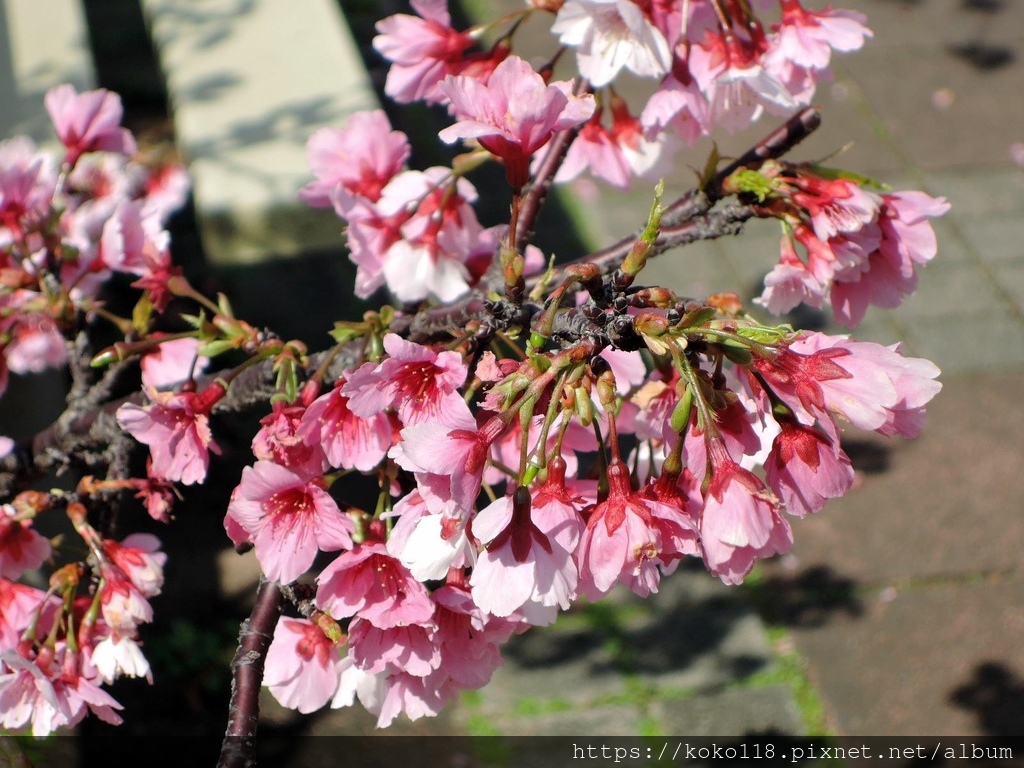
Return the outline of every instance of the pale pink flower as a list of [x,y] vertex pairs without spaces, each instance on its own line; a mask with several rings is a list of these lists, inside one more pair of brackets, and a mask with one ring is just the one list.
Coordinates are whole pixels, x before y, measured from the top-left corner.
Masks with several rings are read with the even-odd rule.
[[570,552],[539,529],[531,520],[531,496],[526,488],[519,486],[511,497],[503,497],[493,502],[475,516],[472,522],[473,535],[485,546],[476,563],[470,581],[474,601],[484,612],[506,618],[529,600],[567,610],[575,595],[578,573]]
[[[43,610],[44,604],[54,610],[57,606],[57,599],[41,590],[0,577],[0,648],[16,648],[22,634],[36,618],[37,614]],[[41,626],[46,622],[39,622]]]
[[209,362],[209,358],[199,355],[198,350],[200,343],[197,338],[180,338],[162,342],[158,346],[142,355],[140,362],[143,386],[155,389],[161,389],[187,380],[191,374],[200,374],[205,370]]
[[133,636],[139,624],[151,622],[153,617],[152,608],[143,593],[117,565],[105,561],[99,568],[103,582],[100,592],[100,609],[105,623],[112,631]]
[[462,416],[465,404],[458,390],[465,382],[467,367],[458,353],[451,351],[438,352],[429,347],[405,340],[395,334],[387,334],[384,338],[384,346],[388,356],[379,365],[365,364],[352,373],[341,392],[349,398],[349,410],[364,418],[369,418],[391,407],[395,409],[402,424],[409,426],[451,415]]
[[796,104],[788,89],[762,65],[757,50],[743,45],[734,37],[727,38],[709,31],[701,42],[690,49],[689,62],[690,71],[708,101],[707,128],[720,127],[731,133],[744,129],[757,120],[766,108],[777,113],[783,113],[794,108]]
[[338,669],[340,678],[338,688],[331,702],[331,708],[335,709],[353,705],[357,697],[366,710],[374,714],[379,714],[386,690],[385,681],[387,676],[383,674],[370,674],[358,668],[351,657],[347,655],[339,661]]
[[791,346],[792,351],[804,355],[829,354],[833,364],[846,372],[848,376],[826,379],[819,382],[825,407],[833,414],[840,416],[859,428],[873,430],[888,436],[898,434],[909,438],[917,436],[925,422],[925,406],[941,389],[942,384],[934,380],[940,373],[938,367],[926,359],[905,357],[900,353],[901,345],[897,344],[888,347],[868,342],[856,342],[841,336],[828,336],[818,333],[804,333]]
[[579,548],[578,561],[580,574],[579,587],[581,594],[592,600],[605,596],[618,581],[642,597],[658,590],[657,559],[662,547],[661,534],[654,522],[649,502],[642,500],[630,489],[628,468],[617,459],[608,466],[608,497],[591,510]]
[[792,194],[793,201],[808,213],[815,235],[820,240],[826,242],[837,236],[854,234],[876,221],[880,212],[881,198],[850,181],[843,179],[827,179],[807,174],[800,174],[791,181],[795,188]]
[[23,237],[25,226],[41,220],[51,204],[57,181],[57,170],[51,157],[38,151],[32,141],[26,137],[16,137],[0,142],[0,246]]
[[475,603],[469,591],[462,586],[447,584],[432,593],[432,598],[436,604],[434,641],[441,650],[441,663],[438,669],[452,679],[460,688],[473,689],[481,687],[489,681],[495,669],[503,663],[498,645],[508,639],[515,625],[510,621],[487,617]]
[[72,167],[83,153],[100,150],[116,152],[127,155],[134,155],[136,151],[135,141],[130,132],[120,126],[123,112],[120,96],[104,89],[91,90],[78,94],[72,85],[61,85],[47,92],[44,102],[59,137],[66,149],[65,161]]
[[37,737],[43,737],[62,727],[75,726],[89,711],[103,721],[113,725],[121,724],[121,719],[115,712],[123,707],[96,684],[100,679],[79,654],[69,650],[64,642],[60,640],[54,649],[46,649],[34,658],[26,658],[11,650],[0,652],[0,728],[28,732]]
[[687,72],[684,80],[679,79],[674,74],[664,79],[656,91],[649,99],[640,116],[640,123],[646,131],[657,134],[671,129],[673,135],[682,141],[685,146],[691,146],[702,136],[708,132],[708,103],[696,82]]
[[401,561],[418,581],[440,580],[454,567],[471,567],[475,561],[475,550],[467,535],[466,528],[467,519],[463,516],[455,517],[430,512],[419,491],[414,490],[395,504],[392,514],[399,516],[387,542],[388,552]]
[[788,513],[800,517],[819,511],[828,499],[838,498],[849,490],[853,483],[854,472],[849,459],[839,445],[838,434],[830,421],[822,425],[831,432],[830,436],[815,428],[784,421],[781,432],[775,438],[771,453],[764,465],[767,484],[782,501]]
[[439,671],[429,677],[421,677],[399,672],[386,677],[386,690],[381,706],[376,727],[381,728],[389,726],[399,714],[404,714],[412,721],[425,717],[436,716],[453,697],[458,690],[452,686],[443,684],[451,681]]
[[142,407],[128,402],[117,409],[116,416],[119,426],[142,443],[149,446],[153,462],[152,471],[154,475],[172,481],[179,481],[187,485],[202,482],[206,475],[209,463],[209,451],[219,452],[209,427],[209,414],[214,404],[223,397],[225,390],[220,384],[213,384],[200,393],[186,391],[178,393],[157,391],[151,388],[146,389],[150,404]]
[[243,470],[240,483],[228,506],[227,517],[235,521],[249,536],[254,544],[256,556],[268,579],[288,583],[294,581],[309,569],[319,550],[330,551],[351,548],[354,524],[350,518],[341,512],[333,499],[318,483],[272,462],[262,460]]
[[51,547],[49,541],[31,528],[32,520],[15,520],[16,513],[13,506],[6,504],[0,506],[0,579],[16,579],[26,572],[38,568],[51,555]]
[[324,569],[318,577],[317,605],[337,619],[358,615],[381,629],[429,622],[433,614],[433,606],[425,587],[413,578],[402,564],[388,554],[383,542],[373,540],[362,543],[349,552],[343,553]]
[[318,710],[330,701],[338,688],[341,658],[333,642],[312,622],[306,619],[279,617],[266,657],[263,683],[280,704],[305,714]]
[[865,26],[866,19],[864,15],[855,11],[835,10],[828,6],[820,11],[810,11],[802,7],[799,0],[781,0],[782,16],[780,23],[772,26],[776,33],[767,57],[770,61],[785,60],[807,69],[826,69],[829,65],[832,51],[851,52],[863,47],[865,39],[873,36],[871,30]]
[[348,397],[341,391],[347,380],[340,378],[331,391],[317,398],[303,413],[299,433],[306,441],[317,441],[322,448],[330,465],[338,468],[357,469],[364,472],[370,472],[383,460],[392,444],[393,431],[390,419],[384,412],[373,413],[365,418],[350,410]]
[[129,636],[112,633],[95,645],[89,657],[90,662],[95,668],[105,683],[112,684],[117,677],[125,676],[136,678],[145,678],[151,685],[153,681],[150,665],[138,643]]
[[412,0],[412,6],[420,17],[403,14],[392,15],[377,23],[376,28],[380,34],[373,39],[373,47],[385,58],[392,62],[385,86],[385,93],[400,104],[424,99],[430,102],[440,102],[443,97],[438,85],[446,76],[460,72],[465,65],[465,51],[474,44],[473,37],[452,28],[446,0]]
[[659,78],[667,73],[672,63],[672,53],[668,42],[660,30],[645,14],[640,5],[629,0],[569,0],[560,9],[551,30],[563,45],[576,48],[579,72],[596,88],[608,85],[624,68],[641,77]]
[[317,180],[306,185],[299,193],[299,198],[311,206],[327,207],[333,204],[339,189],[347,194],[364,198],[372,202],[379,200],[383,189],[390,180],[401,171],[411,151],[406,135],[392,128],[385,113],[381,110],[357,112],[348,118],[343,128],[324,127],[314,132],[307,142],[308,163]]
[[150,208],[141,200],[119,202],[109,218],[105,221],[100,242],[99,254],[103,265],[112,270],[142,276],[149,274],[152,265],[161,261],[163,254],[169,252],[170,234],[164,227],[156,211]]
[[757,559],[786,552],[792,547],[792,534],[788,523],[779,513],[779,502],[756,476],[741,467],[730,458],[720,443],[713,443],[712,453],[713,471],[710,484],[706,492],[700,525],[702,553],[708,569],[727,584],[739,584],[750,571]]
[[474,507],[481,485],[483,473],[491,445],[506,427],[498,417],[493,417],[479,430],[467,407],[463,402],[461,411],[453,409],[455,417],[440,421],[431,421],[413,425],[402,430],[400,442],[388,453],[401,467],[415,473],[419,489],[432,512],[443,512],[450,516],[465,517]]
[[479,144],[505,162],[507,179],[514,189],[519,189],[527,182],[530,157],[550,140],[555,133],[580,125],[593,114],[595,103],[592,95],[573,96],[569,82],[558,82],[547,85],[528,63],[513,55],[497,66],[486,85],[471,77],[451,77],[438,87],[451,101],[451,109],[458,119],[457,123],[440,132],[441,139],[449,144],[459,139],[475,138]]

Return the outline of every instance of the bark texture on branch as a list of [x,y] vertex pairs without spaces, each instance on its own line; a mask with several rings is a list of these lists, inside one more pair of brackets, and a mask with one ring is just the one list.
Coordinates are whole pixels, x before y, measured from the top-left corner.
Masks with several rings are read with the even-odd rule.
[[239,645],[231,664],[232,680],[227,726],[217,768],[249,768],[256,765],[255,752],[257,731],[259,720],[259,696],[263,678],[266,655],[278,620],[283,611],[284,597],[278,583],[261,579],[255,603],[249,618],[242,622],[239,637]]

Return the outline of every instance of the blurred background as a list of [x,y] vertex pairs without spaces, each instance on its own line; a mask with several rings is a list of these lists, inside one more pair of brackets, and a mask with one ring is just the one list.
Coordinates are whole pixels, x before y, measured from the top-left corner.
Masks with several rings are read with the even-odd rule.
[[[863,11],[876,35],[860,53],[834,58],[835,78],[818,89],[824,126],[791,157],[821,159],[891,184],[949,198],[953,210],[936,224],[939,256],[922,272],[919,291],[895,312],[870,311],[855,338],[889,344],[903,340],[905,354],[933,359],[942,368],[944,389],[929,408],[929,425],[917,441],[889,440],[849,429],[843,439],[861,479],[856,489],[814,518],[794,523],[794,552],[758,568],[742,588],[726,588],[696,567],[679,569],[648,602],[617,594],[602,604],[578,608],[556,626],[515,638],[493,683],[435,720],[396,724],[393,733],[786,736],[857,735],[1018,735],[1024,719],[1024,472],[1024,99],[1024,3],[1008,0],[843,0],[837,6]],[[194,201],[171,223],[175,256],[195,285],[228,294],[240,316],[322,349],[334,320],[360,315],[367,306],[351,296],[353,272],[341,248],[340,222],[332,213],[302,208],[293,195],[308,179],[304,141],[317,127],[341,124],[350,112],[380,105],[387,68],[369,46],[376,20],[409,8],[396,0],[0,0],[0,133],[52,141],[41,100],[47,88],[63,82],[118,91],[145,152],[182,158],[194,175]],[[187,491],[177,524],[157,530],[170,554],[165,594],[155,601],[157,620],[144,635],[158,687],[127,680],[113,690],[126,707],[126,724],[115,730],[90,722],[46,746],[66,765],[137,753],[138,741],[175,735],[174,764],[190,755],[207,762],[223,734],[230,656],[255,583],[255,561],[231,551],[220,527],[227,496],[247,455],[255,421],[239,417],[216,425],[229,446],[209,485]],[[750,300],[778,255],[778,230],[755,220],[743,236],[664,254],[648,268],[645,279],[693,296],[734,289]],[[567,187],[542,217],[539,243],[545,251],[571,258],[635,230],[644,222],[653,191],[639,184],[627,195],[584,179]],[[300,734],[372,733],[373,718],[358,710],[294,717],[267,700],[264,757],[278,764],[316,764],[318,742]],[[59,376],[16,378],[0,407],[0,434],[24,437],[49,423],[60,411],[65,383]],[[421,107],[399,111],[385,104],[396,127],[411,134],[417,167],[448,161],[434,137],[445,116]],[[487,204],[479,218],[490,225],[508,215],[502,174],[491,171],[472,177]],[[710,142],[678,156],[667,194],[685,192],[710,151]],[[452,13],[463,25],[520,7],[516,0],[475,0]],[[722,155],[738,154],[776,125],[764,118],[746,134],[718,139]],[[795,325],[840,333],[824,313],[792,316]],[[554,42],[541,27],[521,33],[541,56],[554,50]]]

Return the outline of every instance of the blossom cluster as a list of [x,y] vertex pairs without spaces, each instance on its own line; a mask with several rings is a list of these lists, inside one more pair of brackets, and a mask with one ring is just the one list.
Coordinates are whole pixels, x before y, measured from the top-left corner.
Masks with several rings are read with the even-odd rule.
[[[484,686],[502,661],[501,646],[511,635],[551,623],[580,600],[599,600],[618,587],[646,597],[689,556],[726,584],[741,584],[759,560],[790,550],[793,524],[851,489],[855,473],[840,439],[844,423],[887,436],[915,437],[940,386],[934,364],[881,345],[761,323],[731,293],[686,300],[665,287],[634,284],[661,234],[661,187],[647,226],[616,265],[579,260],[557,272],[529,242],[531,209],[551,182],[568,181],[586,170],[618,187],[665,170],[673,152],[716,130],[742,130],[764,112],[785,113],[809,102],[835,51],[855,51],[871,33],[853,11],[807,11],[798,0],[668,0],[538,0],[499,24],[455,31],[444,0],[415,0],[414,11],[380,21],[374,46],[391,64],[385,92],[399,103],[421,100],[447,108],[453,120],[439,139],[468,148],[450,167],[410,168],[411,142],[379,110],[354,114],[343,127],[320,129],[307,143],[313,180],[298,196],[343,217],[359,297],[385,289],[397,303],[335,327],[336,347],[320,356],[235,317],[225,297],[214,302],[193,290],[170,259],[164,221],[187,190],[179,169],[143,170],[114,94],[58,88],[46,100],[65,154],[53,159],[19,138],[0,144],[0,393],[7,375],[65,363],[83,317],[111,320],[126,337],[90,359],[97,367],[138,357],[143,391],[116,403],[90,389],[122,432],[149,449],[145,478],[125,477],[126,458],[113,446],[106,479],[84,478],[74,492],[24,493],[0,508],[0,727],[44,734],[93,714],[115,723],[120,705],[99,686],[121,676],[150,677],[138,634],[162,585],[164,557],[154,536],[129,536],[119,543],[97,513],[114,493],[135,492],[152,518],[169,523],[179,484],[203,483],[218,447],[214,410],[226,404],[242,372],[263,365],[275,375],[273,393],[224,516],[225,533],[239,551],[252,551],[266,579],[284,586],[297,615],[280,616],[266,658],[265,686],[283,704],[303,712],[362,703],[384,727],[398,716],[432,716],[461,691]],[[937,253],[931,223],[948,205],[921,192],[893,192],[851,173],[772,158],[700,181],[705,196],[732,197],[750,213],[782,222],[782,253],[758,302],[775,313],[829,301],[838,320],[855,326],[870,304],[892,308],[916,287],[918,269]],[[55,569],[46,591],[15,582],[60,554],[33,526],[36,516],[63,508],[90,555]],[[553,80],[558,56],[537,68],[514,53],[519,20],[547,13],[557,44],[573,52],[579,79]],[[512,195],[510,220],[485,227],[472,208],[478,193],[466,175],[491,158],[502,163]],[[130,320],[112,315],[97,298],[100,283],[114,273],[130,274],[143,294]],[[199,303],[188,330],[155,329],[172,296]],[[652,84],[646,104],[632,108],[612,84],[623,72]],[[227,350],[244,355],[245,363],[202,379],[203,367]],[[377,488],[372,510],[355,503],[351,480]],[[765,26],[753,6],[777,8],[778,21]],[[478,43],[504,23],[512,26],[487,49]],[[16,447],[0,437],[0,460]]]
[[122,108],[118,95],[102,90],[78,93],[70,86],[60,86],[46,94],[45,104],[64,150],[63,158],[37,149],[29,139],[20,137],[0,142],[0,271],[3,288],[0,292],[0,395],[6,387],[8,372],[33,373],[66,364],[65,334],[73,326],[75,311],[95,311],[99,288],[113,273],[127,274],[150,293],[153,305],[162,310],[169,299],[165,282],[177,270],[171,263],[168,234],[164,225],[170,214],[183,204],[188,191],[187,174],[177,165],[148,168],[133,160],[137,148],[133,136],[121,126]]

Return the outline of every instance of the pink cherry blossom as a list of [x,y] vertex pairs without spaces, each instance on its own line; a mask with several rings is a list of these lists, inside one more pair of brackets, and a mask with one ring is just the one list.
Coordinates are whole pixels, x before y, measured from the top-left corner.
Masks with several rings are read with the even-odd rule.
[[792,547],[792,534],[788,523],[779,513],[779,502],[755,475],[736,464],[728,455],[720,443],[714,443],[712,451],[713,472],[711,482],[706,492],[700,526],[703,555],[708,569],[727,584],[739,584],[750,571],[757,559],[786,552]]
[[141,356],[142,381],[145,387],[159,389],[183,382],[189,378],[190,374],[200,374],[206,369],[210,358],[198,355],[199,341],[194,338],[182,338],[165,341]]
[[128,402],[117,409],[116,416],[119,426],[142,443],[149,446],[153,462],[152,471],[156,476],[173,481],[179,481],[187,485],[202,482],[206,475],[209,462],[209,451],[219,452],[209,427],[209,413],[213,406],[224,394],[224,388],[217,383],[200,393],[185,391],[179,393],[159,392],[152,388],[146,390],[150,404],[142,407]]
[[418,490],[414,490],[395,504],[392,514],[399,516],[387,542],[388,552],[401,561],[417,581],[442,580],[451,568],[472,567],[476,558],[476,551],[467,534],[466,517],[432,513]]
[[400,172],[411,151],[406,135],[392,128],[385,113],[381,110],[358,112],[349,117],[342,129],[327,127],[315,131],[307,142],[308,163],[317,180],[305,186],[299,193],[300,199],[314,207],[328,207],[332,204],[339,189],[349,195],[361,197],[373,202],[379,200],[383,189],[390,180]]
[[531,498],[528,489],[519,486],[511,497],[500,498],[478,513],[472,521],[473,535],[486,545],[475,566],[470,581],[474,601],[484,612],[506,618],[529,600],[567,610],[575,594],[578,574],[570,552],[546,535],[531,520]]
[[900,353],[901,345],[884,346],[868,342],[856,342],[841,336],[828,336],[818,333],[804,333],[790,347],[799,354],[830,354],[833,364],[847,372],[847,376],[820,381],[820,386],[825,406],[830,411],[862,429],[874,430],[886,436],[897,434],[910,438],[917,436],[925,422],[925,405],[940,391],[942,384],[934,380],[940,373],[938,367],[926,359],[905,357]]
[[390,16],[377,23],[378,36],[373,39],[373,47],[385,58],[392,62],[385,86],[385,93],[400,104],[424,99],[436,103],[444,98],[438,86],[449,74],[456,74],[464,68],[464,54],[474,43],[473,37],[452,28],[446,0],[412,0],[412,6],[420,17],[403,14]]
[[273,404],[271,413],[261,419],[261,427],[253,438],[252,445],[253,455],[258,459],[273,462],[307,478],[312,478],[323,473],[325,457],[318,434],[313,434],[301,428],[305,420],[306,407],[301,401],[286,406],[281,400]]
[[389,356],[378,365],[366,364],[353,372],[341,392],[349,398],[349,410],[364,418],[369,418],[393,406],[402,424],[408,426],[434,420],[453,413],[461,416],[465,406],[458,389],[465,382],[467,367],[458,353],[450,351],[439,352],[429,347],[405,340],[395,334],[387,334],[384,339],[384,347]]
[[130,636],[134,634],[139,624],[152,622],[153,616],[152,608],[143,593],[117,565],[110,563],[104,563],[99,567],[103,582],[100,592],[100,609],[105,623],[113,631]]
[[757,47],[743,45],[734,36],[727,37],[708,31],[701,42],[690,49],[689,62],[690,72],[708,101],[707,127],[719,126],[732,134],[742,130],[758,119],[766,108],[780,114],[792,109],[797,105],[787,87],[763,67]]
[[279,617],[266,657],[263,683],[280,704],[305,714],[318,710],[330,701],[338,688],[340,656],[333,642],[312,622],[306,619]]
[[624,68],[642,77],[661,78],[671,67],[672,55],[669,44],[660,30],[645,14],[640,5],[629,0],[569,0],[560,9],[551,30],[563,45],[576,48],[579,72],[596,88],[608,85]]
[[493,417],[478,430],[467,406],[462,403],[462,411],[453,408],[454,418],[417,424],[402,430],[400,442],[388,453],[401,467],[415,473],[419,489],[432,512],[443,512],[452,517],[466,517],[474,507],[481,485],[483,473],[491,445],[506,427],[498,417]]
[[121,100],[118,95],[104,89],[98,89],[78,94],[72,85],[62,85],[48,91],[44,100],[46,108],[54,124],[57,134],[66,149],[65,161],[72,167],[83,153],[100,150],[132,155],[136,153],[136,145],[131,133],[120,125],[123,113]]
[[429,622],[433,614],[433,606],[425,587],[413,578],[401,563],[389,555],[383,542],[372,540],[359,545],[349,552],[343,553],[322,571],[318,578],[317,604],[336,620],[357,615],[381,629]]
[[145,597],[152,597],[160,594],[164,580],[163,569],[167,559],[167,554],[159,551],[161,544],[158,538],[152,534],[136,533],[128,536],[120,543],[107,539],[103,540],[102,547],[105,556],[119,568]]
[[384,672],[403,672],[419,677],[427,676],[441,664],[440,648],[431,639],[435,626],[432,620],[422,624],[401,625],[382,629],[357,615],[349,626],[349,654],[358,668],[373,674]]
[[515,626],[513,622],[485,616],[467,589],[457,584],[447,584],[430,594],[436,605],[435,621],[437,626],[433,639],[441,651],[441,662],[439,669],[462,688],[473,689],[481,687],[489,681],[494,671],[502,662],[499,645],[507,639]]
[[768,56],[770,61],[785,60],[808,69],[825,69],[829,65],[832,51],[850,52],[862,47],[866,38],[872,37],[872,31],[865,26],[866,18],[858,12],[845,10],[835,10],[828,6],[820,11],[810,11],[802,7],[799,0],[782,0],[782,18],[779,24],[773,25],[776,35]]
[[507,179],[514,189],[519,189],[527,182],[530,157],[550,140],[555,133],[582,124],[593,114],[595,107],[593,95],[573,96],[569,82],[558,82],[547,85],[528,63],[513,55],[497,66],[486,85],[471,77],[450,77],[438,87],[451,101],[451,109],[458,119],[457,123],[440,132],[441,139],[449,144],[459,139],[475,138],[486,149],[505,161]]
[[580,574],[579,587],[581,594],[592,600],[605,596],[618,581],[642,597],[658,590],[659,576],[656,566],[662,544],[660,531],[655,524],[649,503],[639,498],[629,487],[629,471],[621,461],[615,460],[608,467],[608,497],[591,511],[580,545],[578,556]]
[[839,445],[838,435],[830,421],[824,426],[833,433],[828,435],[818,429],[784,421],[781,432],[775,438],[771,452],[765,464],[766,481],[770,488],[782,501],[788,513],[800,517],[819,511],[828,499],[841,497],[851,488],[855,476],[849,459]]
[[691,146],[702,136],[708,132],[708,105],[705,97],[696,82],[686,71],[678,76],[674,73],[664,79],[655,92],[649,99],[640,116],[640,123],[646,131],[658,134],[669,131],[686,146]]
[[310,568],[319,550],[330,551],[351,548],[354,524],[350,518],[342,513],[333,499],[318,483],[272,462],[261,460],[243,470],[240,484],[228,507],[227,516],[237,523],[251,538],[257,558],[268,579],[289,583],[297,579]]
[[318,398],[303,412],[299,432],[305,441],[316,441],[322,448],[331,467],[352,468],[367,472],[373,470],[384,458],[392,443],[393,432],[391,422],[387,415],[381,412],[374,413],[365,418],[354,413],[349,407],[349,398],[342,392],[346,378],[340,378],[332,390]]
[[16,579],[26,572],[37,568],[51,555],[51,547],[49,541],[31,528],[32,520],[16,520],[16,512],[13,506],[5,504],[0,506],[0,579]]

